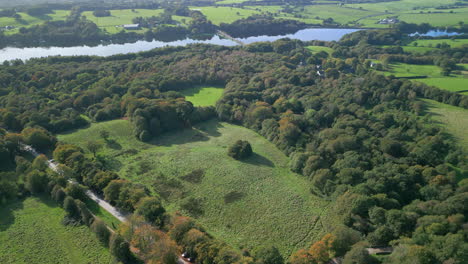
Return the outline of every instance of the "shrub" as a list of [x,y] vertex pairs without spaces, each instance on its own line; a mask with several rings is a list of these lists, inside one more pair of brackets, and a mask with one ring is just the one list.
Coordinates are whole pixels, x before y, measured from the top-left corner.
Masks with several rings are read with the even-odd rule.
[[247,141],[239,140],[229,147],[228,151],[228,155],[238,160],[244,159],[252,155],[253,152],[250,143]]

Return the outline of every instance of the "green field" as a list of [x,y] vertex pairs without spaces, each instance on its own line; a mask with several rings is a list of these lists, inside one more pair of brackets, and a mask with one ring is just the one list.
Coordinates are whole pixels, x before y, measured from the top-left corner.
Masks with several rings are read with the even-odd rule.
[[38,198],[32,197],[21,201],[13,202],[0,208],[0,259],[2,264],[28,264],[32,263],[36,264],[65,263],[83,264],[94,263],[113,263],[113,258],[110,254],[107,248],[101,245],[94,234],[85,226],[74,227],[64,226],[61,222],[65,214],[64,210],[57,206],[54,202],[47,198]]
[[468,8],[436,9],[438,7],[445,5],[451,5],[456,3],[456,0],[433,1],[421,0],[400,0],[398,1],[393,1],[373,3],[357,4],[345,4],[344,7],[351,7],[363,10],[364,11],[371,12],[374,16],[358,21],[368,27],[388,27],[388,25],[383,25],[375,24],[381,19],[390,16],[396,16],[401,20],[410,23],[429,23],[434,26],[457,26],[459,21],[468,22]]
[[[288,170],[288,158],[272,144],[251,130],[238,126],[213,120],[199,124],[193,129],[168,133],[159,137],[148,143],[137,141],[133,135],[131,124],[125,120],[115,120],[94,124],[87,128],[59,136],[59,140],[83,146],[87,140],[99,139],[99,131],[106,130],[110,132],[110,138],[116,142],[114,146],[103,149],[102,153],[109,157],[121,176],[146,185],[165,199],[165,206],[171,211],[181,210],[185,214],[193,215],[210,233],[234,246],[253,248],[260,246],[276,245],[284,255],[290,254],[293,250],[310,245],[312,241],[319,238],[328,228],[339,221],[338,216],[328,216],[328,202],[311,194],[309,182],[304,178]],[[227,147],[238,139],[248,140],[252,144],[255,154],[244,162],[237,161],[226,155]],[[183,207],[192,198],[199,204],[191,208]]]
[[331,48],[323,46],[307,46],[306,48],[312,52],[314,54],[319,52],[324,51],[330,55],[335,51]]
[[219,87],[193,87],[195,88],[186,89],[181,91],[181,93],[185,96],[186,100],[191,102],[196,106],[214,106],[220,97],[222,96],[224,89]]
[[468,110],[462,108],[449,105],[437,102],[432,100],[424,99],[425,104],[427,108],[427,112],[432,116],[435,121],[444,126],[446,130],[449,134],[453,135],[463,148],[468,151]]
[[68,15],[70,11],[66,10],[54,10],[53,13],[45,15],[39,16],[31,16],[26,13],[18,12],[21,17],[20,19],[16,19],[11,17],[0,17],[0,27],[11,26],[16,27],[13,29],[5,31],[6,34],[12,34],[18,32],[19,28],[24,27],[28,27],[41,24],[47,21],[65,20]]
[[[97,24],[101,28],[105,30],[110,33],[115,33],[119,32],[123,30],[123,28],[119,26],[126,24],[133,24],[132,19],[138,17],[146,17],[157,16],[163,13],[164,9],[123,9],[121,10],[110,10],[112,16],[104,17],[95,17],[92,11],[86,11],[82,13],[83,16]],[[173,20],[179,21],[181,24],[185,19],[185,23],[191,20],[189,17],[173,16]],[[139,30],[130,30],[133,32],[137,32],[141,33],[145,31],[145,29],[141,29]]]
[[[403,77],[420,76],[424,75],[429,77],[428,78],[414,79],[416,81],[422,82],[430,85],[438,87],[442,89],[455,92],[467,90],[468,84],[468,79],[466,71],[462,71],[462,74],[451,74],[451,76],[444,76],[441,74],[441,70],[438,66],[430,65],[417,65],[401,63],[390,64],[390,69],[384,73],[387,75],[394,75],[397,77]],[[459,65],[467,68],[464,64]]]
[[191,7],[190,10],[197,10],[203,13],[213,24],[218,25],[222,23],[231,23],[237,20],[251,16],[251,15],[261,13],[257,11],[249,9],[241,8],[224,7],[212,6],[206,6],[202,7]]
[[459,47],[463,45],[468,45],[468,39],[422,39],[411,42],[407,45],[409,46],[413,46],[416,41],[417,43],[417,47],[433,47],[435,48],[437,44],[441,44],[444,43],[449,44],[452,48]]

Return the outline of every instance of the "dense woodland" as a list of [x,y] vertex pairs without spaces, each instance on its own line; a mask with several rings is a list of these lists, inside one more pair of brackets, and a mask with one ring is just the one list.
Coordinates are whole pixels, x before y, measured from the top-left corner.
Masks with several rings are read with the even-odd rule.
[[[137,215],[121,229],[122,239],[139,250],[139,259],[175,263],[179,246],[196,258],[198,263],[323,263],[336,256],[344,256],[344,263],[373,263],[365,248],[392,245],[396,250],[384,263],[464,263],[468,257],[468,179],[460,179],[460,171],[467,170],[466,154],[441,128],[430,125],[418,98],[427,98],[468,109],[468,97],[391,76],[387,78],[371,67],[369,59],[379,59],[384,64],[395,61],[439,65],[443,71],[452,72],[456,63],[468,62],[467,47],[437,50],[422,56],[409,55],[397,50],[369,46],[373,44],[393,44],[401,38],[404,30],[363,31],[348,35],[339,43],[315,42],[310,44],[334,47],[332,58],[319,52],[312,54],[301,41],[284,39],[269,43],[257,43],[242,47],[227,47],[203,45],[159,49],[148,52],[107,57],[55,57],[5,63],[0,67],[0,125],[3,129],[0,138],[0,153],[3,171],[0,175],[0,201],[4,203],[20,194],[48,192],[59,202],[66,201],[71,218],[84,219],[67,196],[80,199],[67,191],[66,176],[101,194],[113,204]],[[311,248],[298,251],[288,260],[283,260],[275,248],[241,253],[209,235],[209,230],[205,230],[188,217],[166,213],[159,200],[144,187],[122,179],[107,167],[104,158],[88,158],[82,148],[57,142],[53,134],[87,126],[90,121],[96,122],[119,118],[128,118],[134,126],[134,136],[145,141],[169,131],[189,128],[195,123],[215,117],[253,129],[275,144],[290,157],[291,170],[310,180],[310,191],[334,202],[334,210],[344,218],[343,225],[319,241],[310,241]],[[200,84],[225,86],[224,94],[215,107],[195,107],[177,91]],[[20,142],[53,154],[54,159],[62,164],[63,174],[57,175],[44,167],[44,156],[29,162],[20,148]],[[121,260],[128,262],[131,255],[127,250],[118,251]],[[158,237],[148,244],[148,236]]]

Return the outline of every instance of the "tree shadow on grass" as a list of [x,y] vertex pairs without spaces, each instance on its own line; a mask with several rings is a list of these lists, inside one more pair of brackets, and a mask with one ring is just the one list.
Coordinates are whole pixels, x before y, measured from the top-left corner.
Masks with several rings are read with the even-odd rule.
[[265,157],[258,154],[254,152],[250,157],[244,160],[241,161],[247,163],[254,165],[271,167],[275,167],[274,163]]
[[149,143],[154,145],[161,146],[166,146],[179,145],[188,143],[197,142],[208,141],[212,137],[217,137],[222,136],[218,129],[224,126],[215,119],[198,124],[192,128],[186,129],[179,131],[174,131],[165,133],[157,137]]
[[107,141],[106,139],[106,146],[109,148],[116,150],[121,150],[122,148],[121,144],[116,141],[117,140],[112,139],[108,139]]
[[50,208],[55,208],[59,207],[59,204],[55,201],[47,194],[44,194],[46,193],[38,195],[32,197],[37,198],[41,201],[41,202]]
[[0,232],[5,231],[13,224],[14,224],[15,220],[14,211],[23,209],[23,203],[24,199],[20,200],[14,201],[4,207],[0,209]]

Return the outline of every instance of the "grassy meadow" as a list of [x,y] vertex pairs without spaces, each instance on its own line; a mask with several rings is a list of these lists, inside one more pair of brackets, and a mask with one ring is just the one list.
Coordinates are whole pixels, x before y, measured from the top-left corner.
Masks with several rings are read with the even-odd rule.
[[468,81],[467,66],[464,64],[459,64],[466,70],[462,70],[460,74],[452,74],[449,76],[443,76],[441,72],[441,68],[437,66],[431,65],[419,65],[400,63],[391,64],[388,71],[384,72],[387,75],[394,75],[397,77],[403,77],[420,76],[424,75],[429,77],[428,78],[414,79],[416,81],[422,82],[442,89],[455,92],[467,90],[468,88]]
[[26,13],[22,12],[17,12],[21,17],[20,19],[16,19],[11,17],[0,17],[0,27],[12,26],[16,28],[9,30],[5,30],[5,34],[10,34],[17,33],[21,27],[29,27],[41,24],[47,21],[65,20],[68,15],[70,11],[68,10],[54,10],[53,13],[45,15],[39,16],[31,16]]
[[186,89],[181,91],[181,93],[185,96],[186,100],[192,102],[194,106],[214,106],[220,97],[222,96],[224,89],[219,87],[193,87],[195,88]]
[[307,46],[306,48],[314,54],[319,52],[323,51],[329,54],[330,56],[334,51],[334,49],[328,47],[322,46]]
[[[145,17],[156,16],[163,13],[163,9],[157,9],[153,10],[149,9],[134,9],[134,12],[130,9],[124,9],[120,10],[110,10],[112,16],[104,17],[95,17],[92,11],[86,11],[81,14],[96,24],[100,28],[105,30],[109,33],[116,33],[125,30],[121,27],[117,27],[126,24],[133,24],[132,19],[136,17]],[[133,30],[132,31],[140,32],[143,30]]]
[[261,13],[255,10],[243,8],[239,8],[215,6],[205,6],[203,7],[191,7],[190,10],[197,10],[201,12],[206,16],[208,20],[212,21],[213,24],[218,25],[222,23],[231,23],[237,20],[251,16],[251,15]]
[[0,208],[0,259],[2,264],[27,264],[31,263],[38,264],[63,263],[85,264],[92,263],[113,263],[113,258],[110,254],[107,248],[101,245],[94,233],[85,226],[72,227],[61,224],[62,219],[65,215],[65,211],[56,205],[56,203],[45,197],[38,198],[34,197],[30,197],[23,200],[13,202]]
[[426,107],[426,112],[432,116],[433,120],[441,125],[445,127],[446,131],[450,134],[454,136],[463,148],[468,151],[468,110],[450,105],[437,102],[437,101],[427,99],[423,99]]
[[[327,214],[329,203],[310,193],[309,182],[304,178],[291,172],[288,167],[289,159],[271,143],[256,133],[246,128],[213,120],[199,124],[192,129],[164,134],[147,143],[140,142],[133,136],[131,123],[126,120],[115,120],[93,124],[89,128],[78,130],[68,134],[59,135],[59,140],[84,146],[87,140],[99,140],[99,131],[106,130],[110,132],[110,139],[115,142],[100,152],[107,156],[113,167],[121,176],[145,185],[164,199],[166,208],[171,211],[180,211],[195,218],[213,235],[220,238],[237,247],[254,248],[265,245],[276,245],[284,255],[290,254],[293,250],[310,245],[312,241],[319,238],[337,219]],[[244,161],[237,161],[227,156],[227,147],[239,139],[248,140],[252,145],[255,154]]]

